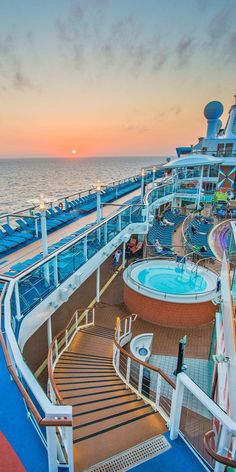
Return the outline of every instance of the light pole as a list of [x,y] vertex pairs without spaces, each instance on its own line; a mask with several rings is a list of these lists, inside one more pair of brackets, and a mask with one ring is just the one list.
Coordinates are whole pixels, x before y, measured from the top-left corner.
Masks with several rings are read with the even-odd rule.
[[97,195],[97,223],[100,223],[101,219],[101,184],[98,183],[96,187]]
[[44,200],[44,196],[42,193],[40,196],[40,205],[41,223],[42,243],[43,257],[46,257],[48,254],[48,248],[47,231],[46,214],[47,206],[45,201]]
[[145,173],[145,169],[142,168],[141,171],[141,204],[143,203],[144,195],[144,181]]
[[152,178],[153,186],[154,188],[154,183],[156,175],[156,166],[153,166],[152,171]]
[[201,195],[203,183],[203,178],[204,166],[201,167],[200,175],[200,179],[198,188],[198,192],[196,204],[196,209],[198,210],[200,207],[201,199]]

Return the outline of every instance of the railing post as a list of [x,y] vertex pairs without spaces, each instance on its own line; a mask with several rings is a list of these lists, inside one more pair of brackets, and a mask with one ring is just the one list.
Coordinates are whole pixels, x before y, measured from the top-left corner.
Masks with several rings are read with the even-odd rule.
[[16,311],[16,317],[18,321],[22,318],[21,313],[20,301],[19,288],[18,281],[16,281],[15,286],[15,295]]
[[124,336],[126,336],[127,332],[127,318],[125,319],[124,332]]
[[139,375],[138,388],[138,392],[140,393],[142,392],[142,388],[143,374],[143,365],[140,365],[139,368]]
[[58,254],[56,254],[54,258],[54,282],[56,287],[57,287],[59,283],[58,278]]
[[120,353],[120,349],[118,348],[116,348],[115,359],[116,370],[117,369],[119,371]]
[[123,242],[122,258],[122,268],[125,268],[126,262],[126,242]]
[[95,309],[93,306],[92,313],[92,322],[94,326],[95,324]]
[[50,316],[47,321],[47,333],[48,347],[49,347],[52,341],[52,329],[51,320],[51,316]]
[[88,260],[87,249],[87,236],[85,236],[84,239],[83,244],[84,242],[84,249],[83,247],[84,253],[84,258],[86,262]]
[[171,404],[170,423],[170,439],[173,440],[177,438],[178,437],[180,421],[182,408],[184,390],[184,386],[182,382],[181,384],[180,378],[181,374],[178,374],[177,377],[176,388],[173,392],[172,400]]
[[76,310],[75,319],[76,327],[76,331],[78,327],[78,310]]
[[[221,428],[221,431],[219,440],[217,448],[217,453],[224,456],[228,448],[228,431],[225,425],[223,424]],[[214,472],[224,472],[225,470],[225,465],[218,462],[215,462]]]
[[57,472],[58,470],[57,457],[57,443],[56,428],[54,427],[46,427],[47,444],[48,458],[48,468],[49,472]]
[[126,382],[129,383],[130,381],[131,364],[131,359],[129,356],[127,359],[127,363],[126,378]]
[[69,472],[73,472],[74,470],[73,450],[73,431],[72,427],[66,427],[65,430],[65,440],[66,444],[65,445],[67,453],[68,459]]
[[108,233],[107,235],[108,231],[108,228],[107,223],[105,223],[104,228],[104,243],[107,244],[108,237]]
[[122,229],[121,224],[121,212],[118,216],[118,230],[120,233]]
[[39,235],[38,230],[38,218],[36,218],[35,221],[35,235],[37,239]]
[[65,332],[65,343],[67,347],[68,345],[68,329],[66,329]]
[[58,358],[58,342],[56,338],[55,343],[55,351],[56,361]]
[[86,323],[87,326],[88,322],[88,310],[87,308],[85,317]]
[[157,374],[157,378],[156,395],[155,402],[156,408],[158,411],[160,404],[160,399],[161,387],[161,383],[162,379],[160,374]]
[[100,265],[97,269],[96,274],[96,302],[99,303],[100,301]]

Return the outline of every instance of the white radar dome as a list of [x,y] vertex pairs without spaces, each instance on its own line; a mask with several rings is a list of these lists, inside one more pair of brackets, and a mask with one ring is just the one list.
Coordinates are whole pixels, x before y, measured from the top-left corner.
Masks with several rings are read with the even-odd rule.
[[206,119],[218,119],[222,114],[224,110],[223,104],[221,102],[217,101],[212,101],[207,104],[204,109],[204,115]]

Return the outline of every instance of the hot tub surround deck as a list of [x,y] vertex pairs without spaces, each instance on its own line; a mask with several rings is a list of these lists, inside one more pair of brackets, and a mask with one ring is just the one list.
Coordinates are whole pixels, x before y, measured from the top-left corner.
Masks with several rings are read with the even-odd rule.
[[155,301],[151,298],[135,292],[124,283],[124,302],[130,313],[136,313],[140,317],[146,321],[166,327],[178,328],[181,327],[191,327],[204,325],[210,323],[215,318],[216,306],[211,301],[199,303],[176,303],[158,300]]
[[[150,322],[169,327],[187,327],[203,325],[211,322],[214,318],[216,310],[216,305],[211,302],[217,295],[216,289],[217,275],[211,271],[201,267],[197,269],[199,274],[206,280],[205,289],[196,294],[196,292],[184,294],[184,287],[182,293],[174,293],[162,292],[146,286],[138,282],[138,277],[139,271],[153,267],[177,268],[177,264],[172,261],[152,261],[144,260],[130,266],[124,273],[124,302],[129,311],[137,314],[142,318]],[[195,266],[190,264],[187,266],[189,270],[196,270]]]

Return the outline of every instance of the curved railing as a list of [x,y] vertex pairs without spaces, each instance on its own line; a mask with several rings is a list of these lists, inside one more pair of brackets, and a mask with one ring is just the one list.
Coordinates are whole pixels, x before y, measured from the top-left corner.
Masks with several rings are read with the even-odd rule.
[[182,224],[182,239],[183,245],[184,247],[188,247],[190,246],[188,241],[186,237],[186,232],[188,227],[190,223],[193,218],[193,215],[190,213],[184,220]]
[[132,336],[132,324],[135,320],[137,315],[132,315],[120,318],[117,318],[113,348],[113,365],[117,374],[127,386],[139,396],[155,410],[160,411],[163,417],[168,420],[170,416],[170,409],[173,391],[175,388],[175,382],[164,372],[159,368],[138,359],[122,347],[129,342]]
[[174,178],[171,177],[164,179],[164,182],[157,185],[156,185],[146,193],[144,199],[144,203],[149,206],[149,211],[153,204],[153,203],[162,198],[165,197],[172,195],[174,193],[173,184],[173,179]]
[[[202,292],[195,293],[189,294],[183,293],[185,294],[172,294],[168,292],[159,291],[158,289],[153,289],[149,287],[147,287],[140,283],[132,277],[132,271],[134,266],[140,264],[144,264],[154,260],[157,260],[157,258],[146,258],[148,259],[144,259],[135,261],[131,264],[129,266],[126,270],[126,274],[127,280],[129,277],[133,284],[137,287],[138,291],[145,289],[145,292],[151,293],[153,295],[157,295],[157,293],[160,298],[166,299],[165,300],[174,296],[175,299],[180,299],[184,296],[185,300],[189,299],[190,300],[197,300],[203,297],[208,297],[207,298],[216,293],[216,287],[213,289]],[[214,273],[214,275],[219,275],[209,269],[205,269],[207,270]],[[166,259],[169,261],[170,259],[171,258]],[[195,265],[194,263],[193,267],[194,269]],[[189,264],[191,264],[190,261]]]
[[219,454],[212,448],[211,444],[211,440],[215,438],[215,431],[211,430],[204,434],[204,445],[207,452],[211,457],[214,460],[228,467],[231,467],[232,469],[236,469],[236,460],[231,459],[225,456]]
[[[72,432],[72,412],[71,408],[62,408],[54,410],[47,404],[47,401],[42,400],[45,396],[35,378],[33,388],[28,381],[27,374],[21,370],[21,365],[20,358],[16,358],[19,362],[15,363],[14,350],[10,347],[8,334],[3,335],[1,315],[2,305],[4,297],[7,296],[7,285],[6,282],[0,296],[0,341],[7,368],[10,374],[21,394],[26,406],[27,417],[31,417],[32,422],[42,441],[47,448],[48,452],[48,467],[50,472],[54,470],[57,463],[67,466],[69,471],[73,472],[73,455]],[[8,306],[5,302],[5,312],[4,323],[9,322],[8,313]],[[6,346],[5,337],[9,347]],[[42,414],[44,411],[44,417]]]
[[95,320],[95,308],[90,309],[84,309],[81,315],[79,317],[79,310],[76,311],[65,328],[58,333],[54,338],[50,345],[48,353],[48,357],[49,393],[51,399],[53,403],[57,403],[62,404],[63,400],[58,389],[53,375],[54,369],[58,360],[64,351],[68,348],[76,334],[80,330],[86,327],[94,326]]

